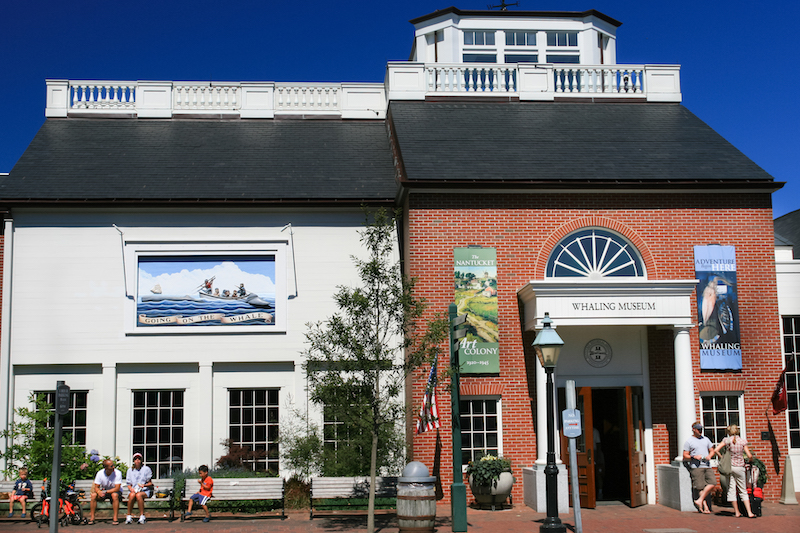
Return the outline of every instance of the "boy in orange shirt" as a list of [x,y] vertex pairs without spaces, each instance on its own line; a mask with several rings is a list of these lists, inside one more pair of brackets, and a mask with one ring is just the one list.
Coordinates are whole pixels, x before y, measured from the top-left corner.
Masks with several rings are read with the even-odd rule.
[[202,522],[210,522],[210,515],[207,502],[212,496],[213,488],[213,480],[208,474],[209,471],[207,465],[203,465],[198,468],[200,489],[198,493],[194,494],[190,499],[188,509],[184,516],[189,519],[192,515],[192,507],[195,502],[203,507],[206,515]]

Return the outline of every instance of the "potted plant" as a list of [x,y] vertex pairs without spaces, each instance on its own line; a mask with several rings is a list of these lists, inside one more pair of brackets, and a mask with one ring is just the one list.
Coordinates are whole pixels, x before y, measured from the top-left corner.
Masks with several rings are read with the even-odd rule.
[[493,511],[496,505],[502,505],[510,495],[515,479],[511,473],[511,462],[507,459],[491,455],[485,455],[479,460],[469,462],[466,472],[469,478],[470,487],[477,503],[481,506],[485,504],[491,504]]

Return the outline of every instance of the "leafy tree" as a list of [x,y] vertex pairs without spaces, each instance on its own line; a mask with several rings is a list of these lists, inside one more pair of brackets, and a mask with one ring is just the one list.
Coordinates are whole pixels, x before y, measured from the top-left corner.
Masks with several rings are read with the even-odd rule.
[[[308,375],[310,401],[324,407],[326,418],[340,424],[348,435],[336,451],[326,450],[327,457],[343,458],[355,468],[347,474],[365,474],[364,470],[368,464],[370,480],[368,531],[374,533],[375,479],[377,470],[391,468],[397,449],[403,450],[403,433],[397,426],[404,421],[405,409],[401,396],[406,379],[410,372],[438,353],[438,346],[447,335],[447,321],[439,317],[426,325],[421,324],[425,303],[413,296],[414,280],[402,276],[399,263],[393,260],[395,240],[395,221],[399,214],[380,209],[372,213],[365,210],[366,223],[359,236],[368,256],[365,260],[352,257],[360,280],[359,287],[339,286],[334,299],[339,310],[325,321],[308,324],[305,371]],[[368,448],[370,457],[367,463],[365,455]]]
[[[1,471],[7,479],[15,478],[20,467],[28,467],[28,479],[37,479],[50,478],[52,473],[54,438],[54,429],[49,421],[53,415],[53,406],[45,400],[45,395],[31,395],[30,400],[35,406],[34,408],[20,407],[15,410],[15,419],[8,430],[0,432],[0,437],[7,439],[8,447],[0,453],[0,457],[6,460],[6,469]],[[76,479],[91,479],[102,466],[102,459],[95,450],[88,452],[80,446],[71,445],[69,437],[65,435],[62,439],[62,479],[70,481]],[[116,458],[116,464],[124,474],[127,467]]]

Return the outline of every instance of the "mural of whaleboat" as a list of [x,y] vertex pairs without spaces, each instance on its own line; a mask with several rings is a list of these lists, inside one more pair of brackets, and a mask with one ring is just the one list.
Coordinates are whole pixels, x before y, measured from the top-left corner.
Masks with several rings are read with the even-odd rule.
[[[198,326],[263,325],[274,324],[275,313],[274,258],[263,257],[230,259],[213,257],[190,258],[186,257],[139,259],[139,287],[154,287],[146,293],[140,293],[137,305],[137,326]],[[215,287],[218,282],[220,286],[236,287],[231,290]],[[245,288],[245,283],[250,287],[256,287],[252,291]],[[199,278],[203,283],[197,284]]]

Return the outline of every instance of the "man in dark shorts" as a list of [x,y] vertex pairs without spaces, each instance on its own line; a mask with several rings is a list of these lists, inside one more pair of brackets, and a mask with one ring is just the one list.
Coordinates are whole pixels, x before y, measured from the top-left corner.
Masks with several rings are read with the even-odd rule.
[[114,463],[110,459],[106,459],[103,463],[103,469],[99,471],[95,477],[92,489],[90,505],[90,517],[89,524],[94,524],[97,504],[98,501],[110,500],[112,502],[113,514],[113,525],[119,524],[118,516],[120,503],[122,476],[120,471],[114,467]]

